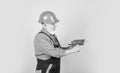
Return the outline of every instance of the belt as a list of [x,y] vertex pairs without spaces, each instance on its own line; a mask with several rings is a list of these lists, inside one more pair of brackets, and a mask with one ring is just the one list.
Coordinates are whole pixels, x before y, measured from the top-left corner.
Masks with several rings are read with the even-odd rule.
[[61,61],[60,60],[60,58],[52,57],[51,58],[46,60],[38,59],[37,57],[37,63],[44,63],[42,62],[47,63],[53,63]]

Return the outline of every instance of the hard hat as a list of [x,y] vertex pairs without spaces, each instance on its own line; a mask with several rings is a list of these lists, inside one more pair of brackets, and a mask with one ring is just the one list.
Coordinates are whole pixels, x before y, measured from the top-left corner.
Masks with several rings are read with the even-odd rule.
[[56,18],[56,17],[54,13],[50,11],[46,11],[42,13],[41,14],[38,21],[39,23],[44,24],[42,23],[54,24],[60,21]]

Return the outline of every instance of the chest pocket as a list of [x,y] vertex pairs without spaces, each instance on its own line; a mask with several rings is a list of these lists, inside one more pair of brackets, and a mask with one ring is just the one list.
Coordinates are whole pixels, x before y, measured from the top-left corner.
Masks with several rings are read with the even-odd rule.
[[44,32],[40,32],[38,33],[42,33],[49,37],[52,41],[54,45],[54,48],[60,48],[61,47],[59,42],[56,36],[54,35],[51,36],[47,34]]

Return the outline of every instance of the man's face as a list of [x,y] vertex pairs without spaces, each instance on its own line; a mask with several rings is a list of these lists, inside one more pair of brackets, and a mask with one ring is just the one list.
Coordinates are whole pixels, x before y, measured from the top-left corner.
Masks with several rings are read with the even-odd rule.
[[47,30],[50,32],[54,32],[56,28],[56,24],[46,24]]

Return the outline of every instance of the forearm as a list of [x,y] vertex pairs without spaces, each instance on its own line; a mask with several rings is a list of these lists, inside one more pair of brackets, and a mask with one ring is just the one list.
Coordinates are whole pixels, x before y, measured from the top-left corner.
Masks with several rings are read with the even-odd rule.
[[71,46],[69,49],[65,50],[64,49],[64,54],[60,55],[62,56],[60,57],[68,55],[73,53],[80,52],[80,50],[79,46],[77,47],[78,46],[74,47]]
[[61,47],[61,49],[66,50],[72,49],[74,47],[70,46],[66,46],[68,47]]
[[60,57],[66,56],[76,52],[76,51],[69,48],[70,49],[64,50],[64,51],[63,55],[62,53]]

